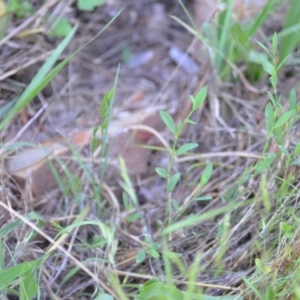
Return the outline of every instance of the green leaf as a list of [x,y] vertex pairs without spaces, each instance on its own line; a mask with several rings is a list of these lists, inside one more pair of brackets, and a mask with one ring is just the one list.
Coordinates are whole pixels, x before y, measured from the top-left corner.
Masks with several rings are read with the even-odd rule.
[[295,152],[294,150],[295,155],[299,155],[300,153],[300,141],[295,148]]
[[258,258],[255,259],[255,264],[258,269],[261,270],[263,269],[263,267],[260,259]]
[[267,287],[266,298],[266,300],[276,300],[276,295],[272,287],[268,286],[270,287]]
[[290,166],[295,165],[300,165],[300,159],[298,159],[293,161],[289,164]]
[[261,160],[257,162],[255,170],[255,173],[256,175],[259,174],[270,167],[276,156],[276,154],[274,153],[270,153],[267,155]]
[[291,156],[287,148],[281,145],[278,145],[278,147],[283,154],[289,159],[291,158]]
[[177,173],[173,175],[168,184],[167,189],[168,193],[173,191],[179,180],[181,176],[181,174],[179,173]]
[[136,263],[140,263],[144,261],[146,258],[146,252],[143,248],[138,254],[136,258]]
[[193,104],[193,108],[191,109],[195,110],[199,108],[201,106],[205,99],[207,94],[208,87],[206,86],[204,86],[198,93],[194,99],[191,95],[191,100]]
[[290,238],[294,237],[293,236],[293,226],[288,224],[284,222],[280,222],[280,228],[282,232],[283,232],[285,237]]
[[20,220],[16,220],[16,221],[9,223],[0,230],[0,239],[1,239],[15,229],[23,224],[24,223]]
[[10,12],[8,13],[14,12],[20,8],[21,6],[21,5],[19,1],[20,0],[9,0],[11,1],[7,1],[6,10],[6,12]]
[[209,163],[206,167],[201,177],[200,183],[201,187],[205,186],[209,180],[212,174],[213,168],[213,164],[211,163]]
[[92,153],[94,153],[99,144],[100,141],[96,138],[96,135],[99,129],[99,126],[95,126],[93,129],[92,137],[91,148]]
[[265,296],[259,291],[254,283],[251,283],[253,282],[249,280],[244,276],[242,276],[243,281],[246,283],[247,287],[251,288],[251,290],[255,293],[257,297],[256,299],[260,299],[265,300]]
[[274,114],[272,105],[269,101],[265,109],[265,118],[267,133],[270,134],[271,134],[274,124]]
[[208,201],[213,199],[212,196],[208,195],[204,196],[194,198],[194,201]]
[[159,254],[155,249],[151,248],[148,249],[148,253],[151,257],[155,258],[159,258],[160,255]]
[[24,273],[25,274],[21,277],[20,286],[20,299],[33,299],[37,293],[38,291],[38,285],[36,280],[35,271],[36,270],[29,269],[28,271]]
[[272,56],[272,55],[268,49],[267,49],[265,45],[264,45],[260,42],[256,40],[257,44],[268,54],[271,56]]
[[272,8],[275,1],[276,0],[269,0],[260,13],[252,23],[251,21],[251,26],[247,33],[249,37],[253,36],[257,30],[261,27],[262,24],[266,19],[269,13],[272,12]]
[[178,127],[178,132],[181,132],[183,130],[184,124],[182,121],[179,121],[178,124],[177,129]]
[[188,143],[183,145],[176,151],[176,155],[179,156],[186,153],[187,152],[199,146],[197,145],[199,144],[193,143]]
[[278,78],[276,73],[275,73],[271,75],[270,78],[270,82],[273,88],[275,89],[277,85],[277,82]]
[[[22,1],[22,4],[18,3],[18,7],[13,14],[19,18],[24,18],[33,14],[34,13],[34,9],[32,5],[29,1]],[[14,2],[18,2],[20,1],[16,1]]]
[[176,135],[176,127],[173,119],[167,112],[163,111],[159,111],[160,116],[164,123],[173,135]]
[[72,31],[72,27],[67,18],[61,18],[56,24],[55,26],[49,34],[49,37],[66,37]]
[[92,11],[98,6],[105,4],[105,0],[77,0],[77,6],[79,10],[84,11]]
[[90,40],[85,44],[70,55],[55,67],[52,70],[52,68],[72,38],[77,29],[77,26],[75,26],[70,34],[66,37],[63,40],[54,51],[41,68],[21,95],[16,103],[3,120],[0,124],[0,132],[6,126],[16,113],[25,107],[40,91],[44,89],[55,76],[63,69],[66,64],[70,62],[72,58],[78,54],[84,48],[98,37],[104,31],[109,27],[114,20],[118,17],[122,10],[115,15],[113,19],[106,24],[99,33],[98,33]]
[[134,297],[135,299],[136,300],[155,300],[153,299],[162,300],[182,300],[183,298],[183,293],[176,288],[175,286],[163,284],[157,280],[156,279],[152,279],[144,284],[140,289],[140,293]]
[[100,142],[99,141],[97,138],[93,138],[91,144],[91,150],[93,154],[97,148],[98,147]]
[[263,68],[269,75],[273,75],[275,70],[274,66],[272,65],[264,55],[260,54],[260,60]]
[[242,45],[242,46],[246,46],[249,40],[249,37],[245,31],[243,30],[238,22],[237,22],[232,26],[231,31],[231,33],[233,38],[236,43]]
[[108,294],[103,293],[99,293],[96,298],[96,300],[114,300],[113,296],[112,296]]
[[136,221],[140,218],[140,216],[139,212],[134,212],[136,213],[133,213],[127,216],[126,220],[128,223],[132,223]]
[[295,112],[295,110],[290,111],[284,113],[284,114],[279,117],[274,126],[274,128],[277,128],[281,126],[287,122],[293,115]]
[[163,178],[167,178],[167,172],[164,168],[156,167],[155,170],[157,174]]
[[35,260],[28,262],[19,264],[9,268],[0,271],[0,290],[6,287],[14,281],[17,280],[18,277],[23,276],[26,272],[34,270],[34,269],[39,261],[40,260]]
[[268,96],[272,103],[274,107],[277,107],[278,106],[276,101],[273,95],[268,91],[267,92]]
[[277,33],[276,32],[273,34],[272,41],[272,51],[273,51],[272,53],[274,57],[275,57],[277,50],[278,41],[277,37]]
[[285,19],[282,30],[284,30],[293,29],[291,32],[290,34],[282,38],[280,45],[279,58],[280,61],[287,57],[299,43],[300,39],[299,34],[299,29],[297,30],[292,28],[297,26],[300,22],[299,17],[300,11],[299,0],[292,0],[289,4],[289,9],[287,13],[286,15],[285,13]]
[[175,210],[175,211],[179,211],[179,203],[176,199],[172,199],[172,204]]
[[186,119],[185,122],[190,124],[194,125],[198,124],[196,122],[189,119]]
[[[19,220],[16,220],[16,221],[9,223],[1,229],[0,230],[0,240],[14,230],[23,224],[23,221]],[[32,212],[28,214],[27,219],[30,220],[38,220],[39,222],[39,226],[43,226],[44,225],[44,221],[41,216],[40,216],[36,213]]]
[[[37,73],[34,77],[30,83],[20,96],[19,99],[0,124],[0,132],[4,128],[14,115],[22,109],[41,91],[66,64],[69,61],[68,58],[62,62],[51,72],[50,71],[53,66],[57,60],[72,38],[77,29],[75,26],[71,33],[66,37],[64,39],[58,46]],[[57,70],[56,73],[54,70]]]

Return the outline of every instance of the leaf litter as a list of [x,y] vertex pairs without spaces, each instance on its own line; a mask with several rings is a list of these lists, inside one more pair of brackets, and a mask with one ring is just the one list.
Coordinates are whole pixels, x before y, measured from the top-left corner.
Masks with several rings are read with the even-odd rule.
[[[158,151],[156,147],[169,146],[171,135],[165,130],[157,113],[162,107],[178,121],[182,120],[191,107],[188,95],[196,95],[200,88],[209,83],[213,75],[208,60],[199,61],[195,58],[189,61],[198,72],[187,72],[175,64],[181,59],[169,56],[169,50],[180,49],[184,52],[192,42],[192,36],[170,19],[168,14],[186,18],[175,1],[164,1],[154,4],[145,0],[128,2],[123,14],[106,32],[78,55],[24,111],[29,120],[46,101],[50,105],[18,141],[35,143],[41,146],[24,148],[5,154],[6,167],[2,171],[1,198],[24,215],[32,209],[46,221],[42,230],[53,238],[57,233],[56,223],[63,227],[69,226],[84,207],[89,207],[88,220],[96,220],[100,217],[115,230],[110,244],[105,240],[103,231],[95,226],[82,226],[76,230],[76,238],[67,238],[69,250],[83,261],[103,279],[109,274],[116,274],[123,283],[143,283],[147,279],[160,277],[163,273],[161,256],[155,260],[148,258],[141,264],[135,263],[139,252],[149,246],[146,237],[160,244],[162,229],[159,222],[164,219],[166,206],[165,183],[154,171],[155,167],[167,167],[167,153]],[[179,144],[194,143],[200,144],[193,153],[175,161],[174,169],[182,174],[172,196],[182,208],[194,195],[208,200],[191,202],[181,219],[191,215],[200,216],[231,203],[246,201],[259,193],[259,178],[251,172],[251,167],[258,160],[266,137],[262,130],[265,99],[265,94],[256,94],[241,83],[219,83],[215,90],[210,86],[205,104],[192,116],[197,126],[188,126],[180,138]],[[202,253],[197,279],[206,294],[219,295],[225,292],[224,286],[233,290],[241,288],[241,276],[254,272],[254,260],[261,252],[252,246],[262,232],[259,227],[260,209],[253,203],[230,211],[230,227],[226,233],[225,250],[220,258],[220,233],[227,228],[222,214],[173,232],[169,238],[169,250],[180,254],[185,270],[189,269],[197,252]],[[33,20],[43,20],[46,10],[40,9],[26,20],[10,24],[10,34],[2,41],[0,87],[3,94],[1,104],[7,104],[15,98],[38,70],[41,64],[55,47],[57,41],[42,34],[24,38],[16,38],[21,31],[46,25]],[[95,193],[89,174],[93,174],[96,185],[100,161],[92,157],[90,147],[92,128],[102,122],[98,113],[101,100],[112,86],[117,65],[128,51],[132,54],[121,67],[111,125],[111,150],[103,194],[105,200],[101,212],[97,212]],[[47,261],[47,272],[41,274],[42,299],[53,293],[63,299],[75,298],[82,293],[93,293],[96,287],[86,274],[79,272],[69,281],[66,276],[76,265],[71,261],[65,261],[62,269],[61,254],[57,253]],[[4,243],[13,254],[16,262],[34,260],[44,254],[49,242],[37,234],[29,244],[23,241],[30,227],[23,225],[4,237]],[[94,36],[108,21],[112,13],[122,7],[117,0],[104,7],[97,8],[96,13],[79,12],[81,27],[70,47],[70,52]],[[67,160],[82,160],[82,165],[75,167],[74,186],[63,192],[54,184],[47,189],[49,170],[49,154],[54,160],[61,155]],[[123,154],[140,206],[135,207],[126,202],[119,185],[121,181],[118,154]],[[11,140],[26,123],[18,114],[12,124],[0,134],[4,142]],[[208,162],[214,162],[213,175],[198,196],[196,187]],[[175,265],[172,273],[177,285],[184,288],[187,276]],[[45,7],[51,11],[50,15],[55,19],[60,1],[46,1]],[[0,229],[15,220],[12,215],[2,213],[0,220]],[[63,8],[65,14],[74,17],[79,13],[69,4]],[[159,13],[165,27],[157,27],[152,11]],[[8,251],[4,251],[4,259],[7,266],[12,265]],[[136,64],[137,55],[142,54],[147,58]],[[269,188],[273,192],[277,187],[274,178]],[[76,197],[74,188],[80,186],[80,198]],[[223,272],[216,274],[216,266],[223,265]],[[293,79],[288,79],[284,87],[293,86]],[[267,242],[271,243],[276,233],[271,232]],[[102,262],[88,261],[90,257],[99,258]],[[153,148],[141,148],[144,143]]]

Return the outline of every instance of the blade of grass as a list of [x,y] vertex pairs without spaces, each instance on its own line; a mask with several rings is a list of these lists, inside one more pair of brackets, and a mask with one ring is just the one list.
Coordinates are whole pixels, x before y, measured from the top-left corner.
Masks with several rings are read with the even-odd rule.
[[271,11],[275,0],[269,0],[267,4],[265,6],[260,14],[258,15],[253,24],[250,28],[247,33],[249,37],[253,36],[258,29],[265,20],[269,13]]
[[[292,52],[295,47],[299,42],[300,38],[299,29],[298,30],[294,30],[291,34],[283,38],[282,38],[280,46],[279,57],[280,61],[281,61]],[[291,3],[289,10],[286,16],[284,24],[283,29],[284,30],[288,29],[300,24],[299,15],[300,15],[300,11],[299,0],[292,0]]]
[[191,216],[183,220],[166,227],[162,232],[161,235],[163,236],[171,233],[177,230],[180,230],[187,227],[194,226],[199,223],[203,221],[214,217],[219,215],[241,207],[246,206],[253,202],[253,200],[249,200],[241,203],[233,203],[229,205],[210,211],[200,215]]
[[[59,50],[56,49],[55,56],[51,56],[50,62],[48,62],[49,58],[42,68],[37,74],[33,80],[25,90],[20,97],[17,102],[4,119],[0,124],[0,132],[6,126],[16,113],[26,106],[53,78],[53,77],[57,75],[66,64],[70,62],[70,60],[86,47],[86,46],[92,42],[109,27],[120,14],[123,9],[121,9],[103,28],[102,30],[89,41],[77,50],[71,54],[51,71],[49,72],[50,69],[58,58],[57,54],[63,51],[72,37],[77,29],[75,25],[74,29],[70,33],[62,42],[58,47]],[[37,75],[44,76],[39,78]],[[56,60],[53,59],[56,57]]]
[[108,144],[107,145],[108,135],[112,113],[115,97],[119,75],[120,70],[120,66],[119,64],[117,71],[112,91],[113,91],[112,97],[109,103],[109,107],[108,109],[106,118],[107,124],[106,128],[103,130],[102,135],[102,144],[100,156],[100,157],[105,159],[100,170],[100,187],[101,185],[107,168],[108,160],[108,154],[107,150]]
[[[216,46],[219,51],[225,56],[227,57],[228,49],[228,40],[230,40],[229,36],[230,32],[231,23],[233,10],[233,0],[227,0],[227,6],[226,10],[220,17],[221,24],[217,24],[221,27],[216,29],[219,30],[220,35]],[[222,65],[224,60],[222,56],[218,55],[216,55],[216,57],[215,66],[219,73],[221,71]]]
[[15,114],[26,106],[36,95],[40,90],[38,89],[41,85],[42,81],[46,75],[51,69],[74,35],[76,31],[78,26],[75,26],[71,32],[67,35],[54,51],[44,64],[39,71],[34,77],[30,83],[27,87],[23,92],[15,104],[0,124],[0,131],[5,127]]
[[27,262],[19,264],[9,268],[0,271],[0,289],[2,289],[6,287],[7,285],[11,283],[26,272],[36,267],[38,262],[41,260],[35,260],[33,261]]

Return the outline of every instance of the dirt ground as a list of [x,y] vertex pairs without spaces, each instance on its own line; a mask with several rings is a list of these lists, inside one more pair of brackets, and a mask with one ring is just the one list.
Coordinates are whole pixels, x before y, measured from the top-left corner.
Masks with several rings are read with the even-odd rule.
[[[268,99],[266,92],[268,85],[267,77],[253,84],[246,79],[233,82],[221,82],[212,68],[208,57],[196,39],[170,16],[175,16],[188,23],[188,18],[176,0],[153,0],[114,0],[90,13],[78,11],[73,1],[49,1],[49,18],[31,23],[25,28],[30,29],[49,26],[51,18],[60,13],[80,25],[64,56],[68,55],[95,36],[125,4],[122,13],[108,29],[79,53],[68,65],[26,108],[16,115],[11,123],[0,135],[2,142],[8,142],[18,136],[18,141],[39,143],[61,141],[100,124],[99,107],[105,94],[112,89],[119,63],[120,69],[112,120],[129,119],[136,113],[142,114],[152,108],[157,112],[160,108],[170,113],[177,120],[181,120],[191,109],[189,95],[195,95],[203,86],[208,85],[209,90],[206,102],[191,118],[198,124],[186,128],[179,140],[179,145],[188,142],[198,143],[199,147],[192,154],[175,162],[174,169],[183,175],[172,196],[182,205],[187,203],[207,163],[213,159],[215,167],[212,178],[202,191],[200,195],[212,195],[212,201],[193,202],[185,213],[199,216],[226,204],[249,199],[255,194],[259,183],[252,173],[244,174],[257,160],[265,141],[264,109]],[[156,220],[165,218],[165,181],[154,173],[154,167],[166,167],[168,157],[164,152],[123,146],[133,133],[114,136],[111,159],[122,153],[129,169],[144,217],[144,221],[127,222],[128,213],[122,205],[118,172],[112,167],[108,169],[109,176],[105,195],[109,200],[110,190],[116,194],[118,205],[111,200],[104,203],[102,219],[107,221],[117,218],[116,235],[119,242],[114,269],[122,281],[130,272],[128,282],[138,283],[145,282],[140,273],[159,277],[162,273],[159,260],[155,264],[149,259],[140,265],[135,263],[136,256],[142,247],[136,238],[145,236],[145,228],[155,241],[161,232]],[[206,294],[218,295],[224,293],[224,287],[240,288],[242,275],[250,275],[254,269],[254,260],[260,253],[251,246],[258,237],[259,209],[253,205],[235,210],[231,216],[231,228],[228,238],[228,248],[221,261],[226,271],[216,276],[214,256],[218,248],[217,240],[221,229],[221,217],[211,218],[177,233],[170,240],[169,249],[181,254],[186,268],[191,265],[197,252],[202,252],[201,265],[197,280],[205,285],[204,290]],[[45,33],[33,34],[20,38],[12,32],[25,21],[11,17],[7,32],[13,34],[9,40],[1,42],[0,61],[0,86],[1,92],[0,107],[6,105],[20,95],[20,91],[29,83],[49,54],[60,42],[61,38],[49,38]],[[35,196],[29,183],[20,189],[10,175],[5,172],[2,178],[2,197],[8,201],[13,208],[24,214],[33,209],[47,221],[43,230],[52,238],[57,233],[51,222],[56,221],[63,227],[69,225],[72,218],[86,206],[90,207],[89,220],[95,220],[95,211],[90,184],[85,176],[77,174],[84,191],[80,196],[82,200],[72,199],[72,195],[63,196],[58,188]],[[80,272],[58,292],[59,282],[75,265],[71,262],[66,262],[62,271],[63,257],[55,256],[47,262],[47,275],[41,277],[44,296],[54,293],[63,299],[75,299],[80,292],[92,292],[95,286]],[[16,260],[21,261],[38,258],[49,243],[38,235],[31,243],[30,247],[21,241],[27,231],[23,228],[10,234],[5,241],[9,248],[16,249]],[[173,137],[165,130],[157,113],[151,115],[143,124],[157,130],[169,144]],[[290,76],[291,68],[287,68],[280,79],[279,93],[286,95],[298,80],[297,76]],[[107,258],[107,253],[103,254],[75,243],[72,251],[81,260],[91,257]],[[86,241],[97,241],[98,230],[88,226],[76,230],[77,237]],[[281,14],[277,12],[265,25],[266,32],[275,26],[280,26]],[[90,163],[91,152],[89,145],[76,150]],[[191,13],[196,14],[194,1],[182,1]],[[12,216],[0,214],[0,228],[10,221]],[[183,286],[184,279],[179,270],[174,275],[179,286]],[[186,52],[190,61],[181,67],[177,65]],[[37,12],[40,6],[39,1],[33,1]],[[148,144],[159,145],[153,137]],[[149,141],[143,134],[137,137]],[[244,183],[238,180],[243,173]],[[53,279],[50,285],[46,283],[49,278]]]

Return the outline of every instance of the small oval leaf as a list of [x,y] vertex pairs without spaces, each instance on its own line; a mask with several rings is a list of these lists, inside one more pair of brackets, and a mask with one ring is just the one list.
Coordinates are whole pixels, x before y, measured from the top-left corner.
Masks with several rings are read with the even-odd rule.
[[159,254],[155,249],[151,248],[148,250],[148,254],[152,257],[155,258],[159,258]]
[[288,111],[284,113],[284,114],[279,117],[274,126],[274,128],[277,128],[283,125],[284,124],[291,118],[295,111],[293,109],[292,111]]
[[194,198],[194,201],[207,201],[212,200],[212,196],[208,195],[204,196]]
[[270,102],[266,105],[265,112],[265,118],[267,133],[270,134],[271,134],[274,124],[274,114],[272,104]]
[[179,156],[199,146],[197,145],[199,144],[193,143],[188,143],[183,145],[177,150],[176,155]]
[[138,254],[136,258],[136,263],[140,263],[144,261],[146,257],[146,252],[143,248]]
[[264,55],[260,54],[260,60],[263,68],[269,75],[273,75],[274,73],[274,69],[275,71],[274,67],[268,60]]
[[213,164],[211,163],[209,163],[206,167],[201,177],[200,184],[202,187],[206,185],[210,178],[212,174],[213,168]]
[[163,178],[167,178],[167,171],[165,169],[158,167],[156,167],[155,170],[157,174]]
[[300,141],[295,148],[294,153],[296,154],[294,155],[299,155],[300,153]]
[[206,97],[208,88],[207,86],[204,86],[197,94],[195,98],[191,97],[191,99],[193,103],[193,108],[191,109],[195,110],[199,108],[204,101]]
[[163,111],[159,111],[160,116],[163,121],[167,127],[173,135],[176,135],[176,127],[173,119],[167,112]]
[[168,185],[167,189],[168,193],[172,191],[173,191],[179,180],[181,175],[180,173],[175,173],[177,174],[174,174],[168,184]]

